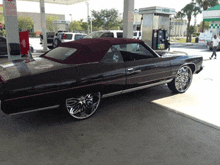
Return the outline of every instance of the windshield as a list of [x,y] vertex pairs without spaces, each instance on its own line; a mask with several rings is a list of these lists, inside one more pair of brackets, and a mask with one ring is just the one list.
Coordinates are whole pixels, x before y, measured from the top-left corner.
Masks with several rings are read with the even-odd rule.
[[98,38],[102,35],[100,34],[103,34],[103,32],[94,32],[92,33],[91,33],[84,37],[85,38]]
[[63,61],[77,51],[77,49],[73,48],[62,47],[58,47],[54,49],[45,54],[43,57],[47,57],[58,60]]

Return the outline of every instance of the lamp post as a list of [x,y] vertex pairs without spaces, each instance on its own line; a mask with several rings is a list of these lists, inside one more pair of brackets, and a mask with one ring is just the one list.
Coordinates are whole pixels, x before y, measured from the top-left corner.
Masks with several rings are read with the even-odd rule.
[[69,14],[69,15],[71,18],[71,23],[72,21],[72,14]]
[[[89,5],[89,4],[90,3],[86,2],[87,8],[87,20],[89,24]],[[88,26],[88,35],[89,33],[89,25]]]
[[92,18],[93,20],[92,15],[90,19],[91,27],[91,34],[92,32]]

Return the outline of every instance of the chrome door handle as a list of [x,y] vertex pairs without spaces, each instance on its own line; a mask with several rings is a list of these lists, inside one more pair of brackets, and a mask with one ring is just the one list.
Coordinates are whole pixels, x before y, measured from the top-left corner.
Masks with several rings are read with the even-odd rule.
[[129,71],[135,71],[133,70],[135,69],[131,68],[126,69]]

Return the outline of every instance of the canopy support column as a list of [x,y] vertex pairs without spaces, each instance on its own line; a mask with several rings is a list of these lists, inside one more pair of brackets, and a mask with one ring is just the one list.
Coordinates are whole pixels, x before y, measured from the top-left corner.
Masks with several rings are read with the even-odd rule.
[[44,0],[40,0],[40,7],[41,21],[41,27],[43,38],[43,44],[42,42],[43,46],[43,50],[45,50],[46,52],[47,48],[47,41],[46,30],[46,26],[45,11]]
[[133,21],[134,17],[133,13],[134,9],[134,0],[124,0],[124,6],[123,21],[123,37],[126,38],[132,38],[133,36]]
[[[5,24],[6,32],[7,44],[8,60],[10,61],[18,59],[22,58],[21,57],[20,53],[20,49],[19,44],[20,46],[19,35],[18,25],[17,14],[17,5],[16,0],[9,1],[3,0],[4,12]],[[18,50],[15,54],[11,55],[10,50],[12,50],[13,49],[18,49]],[[16,47],[14,46],[17,45]]]

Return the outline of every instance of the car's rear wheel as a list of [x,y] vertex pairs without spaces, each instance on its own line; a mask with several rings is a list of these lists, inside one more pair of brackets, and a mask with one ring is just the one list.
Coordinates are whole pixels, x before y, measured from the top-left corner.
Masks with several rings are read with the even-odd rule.
[[182,66],[178,71],[176,77],[169,83],[168,84],[169,89],[174,92],[177,93],[184,93],[190,86],[192,81],[193,75],[191,68],[188,66]]
[[73,118],[78,119],[85,119],[89,117],[93,114],[94,114],[98,107],[101,99],[101,95],[100,92],[96,92],[98,93],[93,93],[80,96],[76,97],[74,97],[66,99],[66,108],[68,112]]
[[53,46],[48,46],[49,49],[53,49]]

